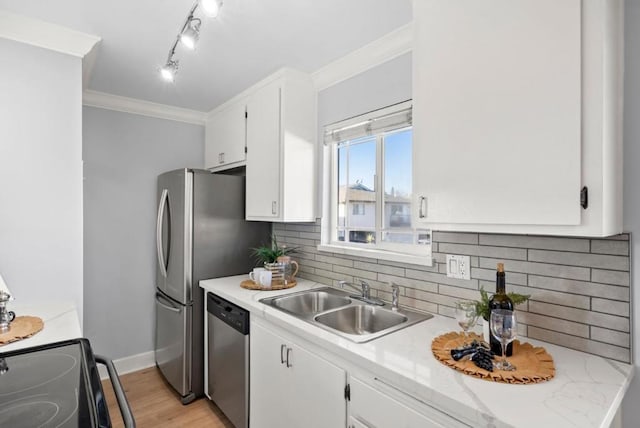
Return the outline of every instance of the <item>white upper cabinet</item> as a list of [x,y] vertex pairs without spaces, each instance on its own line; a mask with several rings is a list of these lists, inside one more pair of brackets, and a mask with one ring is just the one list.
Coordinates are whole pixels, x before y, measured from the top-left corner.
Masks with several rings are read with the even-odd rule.
[[250,97],[248,109],[251,113],[250,123],[247,128],[248,150],[248,159],[247,174],[246,215],[247,219],[264,219],[275,220],[280,216],[280,201],[281,189],[280,178],[281,174],[280,151],[280,117],[281,89],[280,82],[276,81],[262,88]]
[[[605,236],[621,232],[622,222],[621,126],[622,44],[622,0],[485,0],[478,2],[443,0],[415,0],[414,5],[413,94],[414,102],[414,218],[417,226],[440,230],[596,236]],[[588,206],[583,208],[581,198],[582,187],[588,188]]]
[[228,104],[226,104],[212,112],[206,124],[205,133],[205,167],[214,171],[221,170],[244,165],[246,153],[246,107],[244,98]]
[[317,133],[316,120],[316,92],[309,75],[285,68],[257,85],[248,97],[247,106],[246,219],[253,220],[291,222],[315,220],[316,182],[315,142]]

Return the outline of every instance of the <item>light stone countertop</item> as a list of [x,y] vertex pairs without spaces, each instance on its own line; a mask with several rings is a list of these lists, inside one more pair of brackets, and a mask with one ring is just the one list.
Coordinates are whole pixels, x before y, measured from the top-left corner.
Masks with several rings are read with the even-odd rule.
[[501,384],[474,378],[445,366],[433,357],[430,344],[435,337],[451,331],[458,331],[460,326],[452,319],[438,315],[431,319],[363,344],[355,343],[259,302],[263,298],[297,292],[326,285],[300,279],[296,288],[278,291],[259,291],[243,289],[238,284],[248,276],[238,276],[201,281],[200,286],[250,311],[252,315],[261,317],[307,340],[311,337],[314,343],[344,359],[391,382],[397,387],[450,415],[476,427],[609,427],[618,410],[633,374],[633,366],[532,339],[525,340],[537,346],[544,346],[553,359],[556,367],[556,376],[550,381],[538,384],[524,385]]
[[83,337],[76,309],[72,302],[26,304],[9,302],[8,309],[14,311],[17,316],[35,316],[39,317],[43,320],[44,324],[43,330],[28,338],[13,342],[0,347],[0,355],[4,352],[66,340]]

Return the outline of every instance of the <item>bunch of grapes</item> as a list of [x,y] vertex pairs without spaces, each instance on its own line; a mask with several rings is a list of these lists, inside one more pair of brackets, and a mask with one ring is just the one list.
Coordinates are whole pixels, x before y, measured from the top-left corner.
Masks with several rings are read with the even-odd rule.
[[478,347],[475,353],[471,354],[471,359],[475,365],[490,372],[494,371],[493,370],[493,355],[492,351],[487,349],[483,347]]
[[493,362],[494,354],[485,343],[474,340],[471,344],[467,345],[451,350],[451,356],[456,361],[466,357],[470,358],[474,363],[477,366],[491,372],[493,371]]

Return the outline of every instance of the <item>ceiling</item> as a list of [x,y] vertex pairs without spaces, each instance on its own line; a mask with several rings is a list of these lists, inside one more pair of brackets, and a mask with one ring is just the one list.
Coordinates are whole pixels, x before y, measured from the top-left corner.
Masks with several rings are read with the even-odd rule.
[[112,0],[108,1],[86,0],[0,0],[0,8],[102,37],[89,84],[91,90],[202,111],[208,111],[285,65],[305,72],[312,72],[350,52],[410,22],[412,18],[411,0],[226,0],[217,19],[207,18],[197,11],[196,15],[203,19],[200,40],[194,53],[177,46],[176,57],[181,63],[175,83],[165,83],[159,76],[158,69],[166,61],[168,52],[194,0]]

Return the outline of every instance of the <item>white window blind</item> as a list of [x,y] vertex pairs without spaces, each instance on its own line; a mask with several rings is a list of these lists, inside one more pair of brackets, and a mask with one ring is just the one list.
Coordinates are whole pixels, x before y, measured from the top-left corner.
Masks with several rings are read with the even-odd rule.
[[332,144],[368,135],[373,135],[382,133],[412,125],[412,105],[411,100],[392,106],[350,119],[345,120],[325,127],[324,142],[325,145]]

